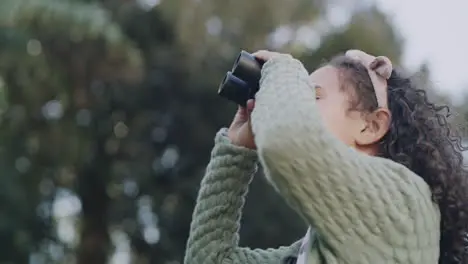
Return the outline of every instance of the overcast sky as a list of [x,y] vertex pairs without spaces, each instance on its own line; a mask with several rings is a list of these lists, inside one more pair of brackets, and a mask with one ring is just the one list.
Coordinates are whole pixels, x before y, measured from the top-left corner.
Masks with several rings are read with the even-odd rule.
[[424,61],[428,61],[433,74],[433,82],[443,91],[454,95],[459,94],[462,89],[468,90],[468,0],[375,0],[381,8],[391,16],[393,21],[399,29],[406,40],[404,58],[404,62],[406,67],[415,67]]

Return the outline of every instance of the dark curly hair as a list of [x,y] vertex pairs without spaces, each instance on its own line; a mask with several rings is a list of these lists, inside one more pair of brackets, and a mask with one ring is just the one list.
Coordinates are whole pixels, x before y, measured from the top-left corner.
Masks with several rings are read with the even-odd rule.
[[[416,87],[417,83],[413,79],[404,77],[402,71],[394,70],[388,82],[388,103],[392,116],[390,129],[380,142],[380,156],[390,159],[405,166],[420,176],[431,188],[434,202],[438,204],[441,215],[441,232],[439,264],[468,264],[468,240],[468,173],[464,166],[462,153],[465,149],[461,144],[461,137],[458,137],[447,121],[447,117],[450,113],[448,106],[438,106],[433,103],[429,102],[425,91]],[[351,91],[352,97],[352,107],[363,112],[373,112],[378,106],[373,86],[366,68],[360,63],[345,56],[337,56],[327,63],[341,71],[343,88],[353,87]]]

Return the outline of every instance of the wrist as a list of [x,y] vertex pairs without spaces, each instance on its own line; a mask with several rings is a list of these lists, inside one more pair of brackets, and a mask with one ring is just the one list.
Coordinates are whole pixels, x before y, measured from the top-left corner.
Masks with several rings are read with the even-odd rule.
[[243,149],[252,152],[256,152],[256,147],[254,143],[255,142],[249,143],[244,143],[241,139],[240,141],[239,136],[237,132],[226,128],[221,128],[217,134],[216,139],[216,143],[222,143],[231,145],[237,148]]

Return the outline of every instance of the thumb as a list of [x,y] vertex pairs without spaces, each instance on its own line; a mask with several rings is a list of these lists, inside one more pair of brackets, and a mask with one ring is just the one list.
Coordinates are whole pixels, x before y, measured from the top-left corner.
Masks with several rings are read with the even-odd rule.
[[247,117],[248,115],[248,108],[243,106],[241,106],[239,105],[237,110],[236,115],[240,117]]
[[237,126],[241,125],[246,122],[249,118],[249,114],[247,108],[248,107],[238,106],[238,108],[233,121],[232,125]]
[[253,99],[251,99],[247,101],[247,106],[246,106],[248,114],[250,115],[253,110],[255,106],[255,100]]

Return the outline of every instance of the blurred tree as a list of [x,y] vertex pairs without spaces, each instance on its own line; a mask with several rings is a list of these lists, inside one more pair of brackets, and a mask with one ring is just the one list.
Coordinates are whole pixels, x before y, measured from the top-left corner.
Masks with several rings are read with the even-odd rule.
[[[50,211],[55,192],[48,185],[76,190],[81,201],[82,215],[79,224],[81,232],[78,263],[105,263],[110,247],[107,231],[107,183],[111,165],[106,150],[109,134],[109,127],[98,118],[113,111],[112,100],[107,99],[113,92],[105,91],[102,83],[139,79],[141,55],[122,34],[119,26],[112,21],[106,10],[95,4],[85,4],[68,1],[13,1],[0,2],[0,10],[7,11],[1,19],[3,42],[1,53],[0,75],[5,81],[8,92],[9,107],[2,122],[3,178],[18,184],[15,201],[5,200],[11,210],[6,212],[11,220],[20,217],[9,225],[4,225],[1,234],[7,235],[2,241],[6,243],[3,252],[8,253],[0,259],[17,263],[26,263],[33,251],[50,251],[52,246],[63,250],[54,231],[37,223],[46,223],[49,227],[54,221]],[[37,260],[47,256],[53,258],[44,260],[48,263],[54,260],[54,252],[44,252],[50,254],[38,255]],[[16,190],[9,186],[5,186],[10,192]],[[46,239],[56,240],[49,243]]]
[[315,49],[306,49],[302,46],[296,47],[300,54],[304,54],[302,59],[306,65],[314,68],[326,61],[323,59],[328,59],[349,49],[360,49],[372,54],[385,54],[396,64],[400,63],[400,58],[402,51],[402,38],[393,28],[385,14],[375,8],[368,8],[370,9],[360,10],[351,17],[348,23],[333,30],[328,29],[320,40],[320,45]]
[[441,105],[447,106],[450,108],[445,108],[447,117],[448,117],[448,122],[450,122],[454,129],[454,135],[458,135],[464,138],[468,138],[467,120],[468,122],[468,108],[466,108],[466,102],[468,102],[468,98],[465,94],[461,94],[458,98],[459,98],[459,102],[465,102],[464,104],[454,103],[452,99],[447,95],[442,93],[441,87],[438,87],[432,79],[431,76],[432,76],[431,72],[427,63],[424,63],[414,75],[413,77],[413,81],[418,83],[420,87],[424,88],[429,100],[435,103],[440,106]]
[[[219,127],[227,125],[235,107],[216,95],[216,87],[240,49],[254,50],[266,47],[293,52],[304,61],[309,69],[317,67],[324,59],[350,48],[360,48],[375,53],[388,55],[399,62],[401,41],[381,12],[372,8],[350,13],[350,23],[340,28],[325,22],[328,7],[338,4],[325,1],[270,1],[149,0],[77,0],[73,1],[45,0],[3,0],[0,5],[0,114],[3,108],[0,152],[2,171],[0,194],[1,215],[0,220],[0,243],[7,250],[0,252],[0,262],[27,263],[28,258],[47,257],[46,263],[71,263],[75,255],[78,263],[105,264],[108,258],[133,258],[134,263],[168,263],[182,260],[197,189],[207,163],[214,134]],[[254,247],[278,246],[298,240],[306,228],[260,176],[254,180],[245,212],[240,243]],[[81,214],[71,224],[71,229],[53,214],[68,209]],[[77,239],[69,235],[75,232],[81,233]],[[75,192],[79,202],[72,198]]]

